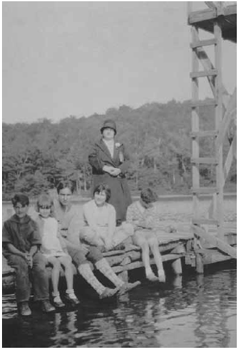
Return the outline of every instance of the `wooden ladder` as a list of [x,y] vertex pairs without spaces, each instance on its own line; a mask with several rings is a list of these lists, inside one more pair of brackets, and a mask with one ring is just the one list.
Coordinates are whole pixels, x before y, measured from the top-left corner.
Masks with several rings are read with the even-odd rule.
[[[236,150],[236,135],[231,143],[229,153],[223,167],[223,143],[232,119],[236,110],[236,88],[231,98],[222,83],[221,51],[222,37],[222,30],[218,16],[213,20],[214,30],[214,38],[206,40],[200,40],[197,26],[193,24],[191,27],[192,37],[192,41],[190,46],[192,50],[192,71],[190,75],[192,82],[192,99],[191,103],[192,115],[192,130],[191,134],[192,144],[192,176],[193,186],[192,190],[193,196],[193,224],[198,225],[213,225],[217,226],[217,235],[219,239],[224,239],[224,220],[223,197],[223,188]],[[199,107],[209,105],[214,106],[215,114],[215,130],[201,130],[199,126]],[[208,166],[215,165],[216,179],[215,186],[205,187],[200,187],[200,173],[199,168],[202,163]],[[209,137],[213,139],[215,152],[211,157],[200,157],[199,140],[201,137]],[[202,101],[199,100],[199,79],[204,77],[207,79],[213,95],[213,99]],[[199,196],[203,194],[212,194],[212,200],[206,218],[201,218],[199,214]],[[204,49],[205,46],[210,46],[214,46],[214,52],[215,56],[214,67]],[[199,71],[199,61],[204,69]]]

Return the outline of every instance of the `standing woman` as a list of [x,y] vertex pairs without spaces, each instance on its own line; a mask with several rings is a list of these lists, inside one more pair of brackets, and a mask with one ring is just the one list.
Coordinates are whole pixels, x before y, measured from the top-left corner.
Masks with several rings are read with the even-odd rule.
[[117,225],[126,220],[126,214],[127,208],[132,202],[129,188],[126,179],[126,175],[129,165],[129,157],[125,150],[124,145],[115,141],[115,135],[117,134],[116,123],[112,120],[106,120],[101,129],[102,138],[94,144],[94,146],[89,156],[89,162],[92,167],[93,179],[93,192],[98,185],[103,183],[108,185],[111,190],[111,196],[109,203],[113,205],[116,211],[116,219]]

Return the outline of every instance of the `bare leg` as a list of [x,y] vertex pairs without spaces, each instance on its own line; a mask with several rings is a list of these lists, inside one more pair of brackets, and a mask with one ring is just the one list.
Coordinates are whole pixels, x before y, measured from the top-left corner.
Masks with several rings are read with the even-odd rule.
[[143,232],[137,231],[139,232],[136,232],[133,238],[135,244],[139,246],[142,250],[142,260],[145,267],[146,278],[150,279],[148,280],[156,279],[156,277],[153,272],[150,265],[149,246],[145,236],[142,235],[144,235]]
[[67,289],[69,290],[73,290],[73,273],[72,264],[72,260],[70,256],[64,256],[66,257],[61,257],[59,258],[60,262],[63,266],[65,269],[65,276],[67,285]]
[[159,279],[161,282],[165,282],[165,276],[162,259],[161,255],[159,250],[158,241],[156,237],[151,236],[148,240],[148,243],[151,250],[153,254],[158,271],[158,275]]
[[58,289],[59,279],[60,269],[61,265],[59,259],[58,259],[54,257],[50,257],[46,259],[48,260],[48,261],[52,266],[52,273],[51,277],[52,281],[53,293],[55,296],[59,293]]

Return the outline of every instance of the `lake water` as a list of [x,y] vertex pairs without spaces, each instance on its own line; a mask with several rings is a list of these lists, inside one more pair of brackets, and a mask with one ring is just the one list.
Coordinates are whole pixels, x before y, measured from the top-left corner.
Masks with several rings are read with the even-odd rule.
[[75,309],[70,309],[50,315],[42,314],[34,308],[32,316],[27,319],[23,319],[17,316],[15,299],[13,295],[3,296],[3,347],[168,347],[172,348],[213,347],[236,347],[236,293],[236,269],[234,263],[229,262],[224,265],[222,270],[209,270],[203,275],[198,276],[186,274],[181,277],[169,277],[166,284],[150,284],[145,281],[130,293],[110,301],[104,302],[81,297],[81,304]]
[[[49,315],[43,314],[33,305],[33,315],[28,319],[22,319],[17,314],[16,304],[14,295],[3,295],[3,320],[2,324],[3,330],[3,347],[168,347],[172,348],[213,347],[236,347],[236,264],[230,262],[224,264],[220,270],[214,269],[207,270],[204,276],[185,274],[181,277],[168,276],[166,284],[150,284],[145,281],[129,294],[106,302],[100,302],[90,296],[90,290],[79,294],[81,302],[77,309],[68,309]],[[161,216],[165,219],[171,219],[177,222],[190,222],[192,217],[192,202],[191,197],[178,198],[165,198],[160,201]],[[236,221],[236,196],[227,196],[224,201],[224,212],[226,221]],[[208,198],[203,198],[201,208],[201,215],[205,217],[209,204]],[[2,217],[4,221],[10,213],[11,205],[7,203],[3,205]],[[81,215],[83,202],[76,202]]]

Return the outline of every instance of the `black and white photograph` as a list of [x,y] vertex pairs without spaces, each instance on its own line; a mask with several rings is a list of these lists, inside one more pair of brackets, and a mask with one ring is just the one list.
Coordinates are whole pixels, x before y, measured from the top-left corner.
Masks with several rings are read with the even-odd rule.
[[237,78],[237,1],[106,1],[2,1],[2,343],[3,348],[237,348]]

